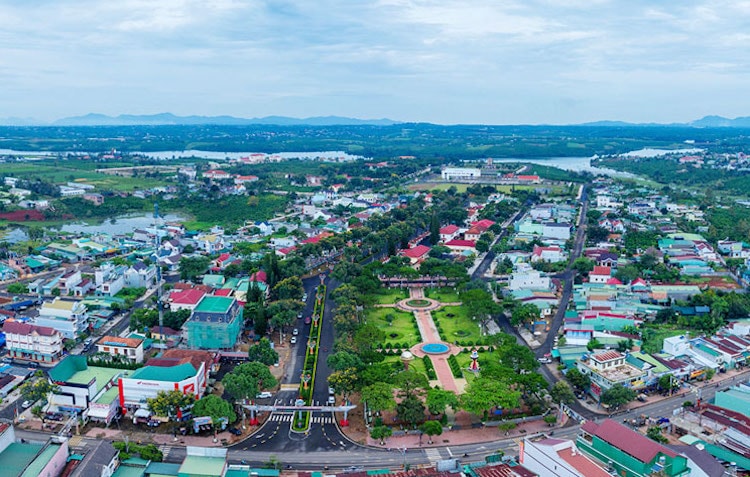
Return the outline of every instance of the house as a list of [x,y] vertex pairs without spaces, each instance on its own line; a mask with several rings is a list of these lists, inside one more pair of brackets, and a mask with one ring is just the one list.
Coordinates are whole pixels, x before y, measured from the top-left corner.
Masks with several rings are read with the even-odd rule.
[[626,362],[626,356],[616,351],[610,350],[592,354],[591,356],[585,355],[578,361],[577,366],[580,372],[589,376],[591,380],[590,392],[596,399],[600,399],[601,394],[617,384],[621,384],[627,387],[636,388],[643,387],[642,379],[644,378],[645,372]]
[[600,462],[609,463],[619,475],[626,477],[651,477],[656,471],[667,477],[688,476],[690,471],[687,465],[687,458],[633,430],[622,425],[610,419],[605,419],[598,423],[589,420],[582,425],[576,443],[577,448],[588,456]]
[[79,301],[64,299],[57,297],[51,302],[44,302],[39,310],[39,314],[35,319],[35,324],[39,326],[44,326],[52,328],[60,332],[65,339],[75,339],[77,335],[84,331],[88,325],[88,315],[86,305]]
[[551,290],[551,281],[549,277],[536,270],[534,270],[527,264],[523,264],[526,266],[519,266],[517,270],[512,273],[508,285],[508,289],[512,291],[517,290],[524,289]]
[[234,183],[237,185],[255,182],[259,180],[259,177],[254,175],[239,175],[234,177]]
[[439,230],[440,237],[440,241],[444,243],[454,239],[457,235],[459,231],[459,227],[455,225],[451,224],[443,227]]
[[157,271],[155,265],[146,265],[142,262],[137,262],[126,270],[124,274],[124,286],[128,288],[150,288],[156,284],[156,277]]
[[116,336],[107,335],[99,339],[96,343],[97,353],[107,354],[114,357],[123,357],[131,362],[138,363],[143,362],[144,355],[143,350],[144,339],[135,338],[123,338]]
[[181,332],[173,329],[169,327],[156,325],[150,329],[152,339],[160,341],[171,341],[176,342],[181,339]]
[[473,241],[475,242],[478,241],[483,232],[479,227],[473,226],[467,230],[464,234],[464,240]]
[[83,199],[88,201],[92,203],[96,206],[102,205],[104,202],[104,196],[101,194],[88,192],[83,195]]
[[227,172],[221,170],[215,169],[211,169],[202,173],[202,177],[207,178],[213,180],[219,180],[230,179],[232,175]]
[[6,320],[1,331],[5,334],[5,345],[10,353],[8,357],[45,364],[55,364],[61,359],[64,350],[62,333],[52,328],[14,321]]
[[30,442],[17,436],[12,423],[0,423],[0,463],[3,477],[56,477],[64,474],[70,453],[68,439],[54,436],[45,441],[41,439]]
[[[126,370],[106,367],[88,366],[87,357],[80,355],[68,355],[49,371],[48,375],[51,383],[57,385],[57,391],[50,397],[50,411],[71,412],[76,413],[89,410],[89,417],[108,422],[115,416],[119,408],[117,400],[117,379],[126,373]],[[98,401],[100,405],[96,416],[92,416],[92,404]]]
[[[185,394],[194,394],[198,400],[205,394],[208,382],[208,375],[212,367],[213,359],[211,353],[202,351],[175,349],[168,349],[160,357],[148,360],[145,366],[134,371],[128,376],[121,377],[119,381],[119,399],[120,407],[124,410],[133,411],[147,407],[146,403],[147,399],[156,397],[159,391],[167,391],[178,390]],[[175,410],[176,417],[180,416],[182,410]]]
[[420,263],[426,259],[430,250],[430,247],[423,245],[418,245],[413,248],[402,250],[400,254],[405,257],[409,258],[411,265],[416,265]]
[[85,445],[81,448],[76,448],[76,454],[83,457],[80,460],[76,459],[70,459],[65,469],[73,468],[70,472],[64,474],[68,477],[110,477],[114,475],[119,465],[119,451],[113,446],[111,441],[104,439],[103,440],[85,441]]
[[205,295],[193,310],[190,318],[185,324],[188,335],[188,347],[202,349],[233,349],[236,343],[243,325],[243,309],[235,298]]
[[441,171],[441,176],[444,181],[459,180],[475,180],[480,178],[481,174],[481,169],[477,168],[449,167],[444,167]]
[[539,262],[555,263],[566,260],[566,256],[563,250],[558,246],[534,246],[530,260],[532,263]]
[[58,283],[58,287],[60,290],[61,295],[67,295],[74,294],[74,291],[78,285],[82,282],[82,276],[80,270],[68,270],[60,279]]
[[548,438],[538,439],[531,439],[527,437],[520,448],[519,460],[530,471],[545,477],[611,477],[611,474],[606,471],[605,467],[577,450],[574,442],[570,440]]
[[457,253],[469,252],[473,253],[476,252],[476,242],[471,240],[454,239],[449,241],[444,244],[447,248],[451,249],[452,252]]
[[589,283],[602,283],[606,284],[611,277],[611,268],[603,266],[595,266],[589,275]]
[[100,296],[114,296],[122,290],[125,286],[125,273],[129,268],[124,265],[115,265],[110,262],[104,262],[99,268],[95,270],[95,275],[96,293]]
[[204,296],[206,293],[204,290],[196,288],[188,288],[190,289],[172,290],[168,300],[170,304],[170,311],[175,312],[181,309],[193,310]]
[[225,249],[226,247],[223,236],[218,234],[212,234],[202,234],[195,238],[196,243],[199,249],[207,254],[211,255],[216,254]]

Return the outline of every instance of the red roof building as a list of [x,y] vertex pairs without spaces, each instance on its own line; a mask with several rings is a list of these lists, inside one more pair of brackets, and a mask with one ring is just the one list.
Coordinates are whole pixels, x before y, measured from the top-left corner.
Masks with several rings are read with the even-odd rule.
[[202,298],[206,295],[206,291],[196,288],[189,288],[191,289],[177,290],[173,290],[170,295],[169,299],[170,303],[170,310],[174,312],[183,309],[191,310],[195,308]]
[[453,239],[445,243],[444,245],[454,251],[475,250],[476,242],[472,240]]
[[491,226],[495,224],[495,222],[491,220],[487,219],[482,219],[482,220],[474,222],[473,221],[471,225],[478,228],[482,231],[484,231],[488,230]]
[[611,446],[618,449],[643,463],[650,463],[654,461],[659,454],[674,458],[678,456],[676,453],[670,449],[610,419],[606,419],[598,424],[593,421],[587,421],[581,426],[581,430],[590,435],[597,437]]
[[419,263],[425,259],[431,249],[427,246],[422,245],[418,245],[412,248],[406,249],[401,251],[401,255],[409,258],[412,264],[416,264]]

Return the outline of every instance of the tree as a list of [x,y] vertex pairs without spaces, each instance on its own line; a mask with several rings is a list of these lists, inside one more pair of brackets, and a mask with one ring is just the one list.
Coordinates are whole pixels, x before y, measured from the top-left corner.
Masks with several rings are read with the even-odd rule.
[[286,278],[276,284],[272,291],[273,295],[278,299],[283,300],[287,299],[294,300],[301,300],[304,293],[304,288],[301,279],[296,276],[292,277]]
[[180,259],[179,266],[181,279],[186,280],[192,280],[206,272],[210,263],[210,258],[202,256],[196,257],[183,257]]
[[573,263],[572,268],[582,274],[587,274],[593,270],[595,263],[594,261],[586,257],[578,257]]
[[431,388],[427,390],[425,402],[430,413],[434,415],[444,413],[447,407],[451,407],[454,410],[458,408],[459,401],[458,398],[454,392],[441,389]]
[[550,426],[554,426],[554,425],[557,421],[557,416],[554,414],[549,414],[543,418],[544,422],[548,424]]
[[194,403],[192,414],[197,417],[208,416],[212,418],[214,425],[218,424],[222,418],[226,418],[228,424],[233,423],[237,418],[235,413],[231,404],[220,397],[212,394],[209,394]]
[[412,369],[411,369],[400,372],[396,377],[396,387],[399,388],[399,396],[406,397],[420,395],[424,392],[425,389],[429,387],[429,383],[425,375]]
[[540,317],[540,310],[535,304],[528,304],[519,305],[514,308],[512,312],[510,321],[513,326],[518,326],[525,323],[531,323]]
[[557,381],[552,387],[550,391],[550,395],[553,402],[560,404],[562,403],[566,404],[570,404],[575,402],[575,396],[570,386],[563,381]]
[[258,362],[242,363],[235,367],[230,373],[226,374],[222,380],[225,390],[228,393],[236,400],[247,399],[254,399],[260,390],[272,388],[277,385],[277,380],[270,372],[267,366]]
[[26,400],[33,402],[41,400],[47,400],[48,395],[51,393],[57,392],[59,388],[57,385],[51,384],[47,379],[38,379],[33,381],[28,381],[20,387],[21,396]]
[[533,352],[526,346],[520,345],[515,342],[511,342],[498,349],[498,356],[502,365],[511,368],[517,374],[522,374],[535,371],[539,368],[540,364]]
[[663,444],[667,444],[668,440],[662,433],[662,429],[658,426],[650,426],[647,430],[646,436],[651,439],[657,442]]
[[131,330],[141,332],[143,332],[158,324],[158,312],[156,309],[146,308],[138,308],[132,312],[129,326]]
[[363,365],[362,360],[355,354],[345,351],[339,351],[339,352],[329,355],[325,363],[334,371],[339,371],[350,368],[360,369]]
[[416,425],[424,421],[425,417],[424,415],[425,407],[420,399],[413,395],[407,395],[401,402],[397,404],[396,409],[397,415],[400,420],[411,425],[416,428]]
[[331,373],[328,377],[328,382],[331,387],[333,387],[336,392],[342,394],[346,397],[354,390],[358,379],[356,368],[347,368],[345,369]]
[[393,387],[390,383],[382,382],[377,382],[365,387],[361,391],[361,397],[362,401],[366,402],[368,407],[372,412],[377,413],[387,410],[391,410],[395,408],[396,404],[393,394]]
[[512,409],[519,406],[521,394],[519,391],[513,390],[505,383],[501,381],[480,376],[479,378],[472,380],[466,388],[465,392],[461,397],[461,407],[471,413],[485,417],[491,408],[496,407],[507,409]]
[[660,389],[667,391],[672,391],[680,388],[680,380],[676,378],[670,374],[666,374],[658,378],[658,385]]
[[248,356],[250,361],[256,361],[264,364],[268,366],[272,365],[278,362],[279,356],[277,352],[271,347],[271,343],[268,339],[264,337],[255,345],[250,347],[248,351]]
[[170,391],[158,391],[156,398],[147,398],[146,402],[151,412],[158,416],[167,417],[177,417],[179,410],[188,408],[195,403],[195,397],[193,393],[184,394],[180,391],[176,390]]
[[591,382],[590,377],[582,373],[576,368],[572,368],[566,373],[566,377],[573,387],[580,390],[584,390],[591,386]]
[[376,426],[371,430],[370,434],[371,438],[380,440],[380,445],[384,445],[386,439],[392,435],[392,428],[385,426]]
[[26,284],[18,282],[10,283],[7,287],[7,292],[15,295],[16,294],[24,294],[28,293],[28,288]]
[[442,425],[439,421],[431,420],[423,423],[420,427],[420,429],[423,433],[428,435],[428,444],[432,444],[432,436],[441,435],[443,431]]
[[610,406],[615,409],[617,409],[623,405],[633,400],[636,396],[635,391],[620,384],[616,384],[601,394],[600,399],[601,403]]
[[440,225],[439,220],[436,213],[433,213],[430,223],[430,244],[434,246],[440,242]]

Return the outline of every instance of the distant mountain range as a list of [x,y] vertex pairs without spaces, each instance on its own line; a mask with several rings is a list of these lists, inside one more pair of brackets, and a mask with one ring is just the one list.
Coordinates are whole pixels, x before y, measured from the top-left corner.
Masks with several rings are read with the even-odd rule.
[[[171,113],[164,113],[148,115],[132,115],[124,114],[116,116],[110,116],[102,114],[91,113],[81,116],[67,117],[48,123],[29,118],[0,118],[0,125],[11,126],[130,126],[145,125],[272,125],[285,126],[353,126],[357,125],[386,126],[403,123],[389,119],[363,119],[335,116],[325,116],[302,118],[297,118],[282,116],[269,116],[257,118],[241,118],[227,115],[217,116],[178,116]],[[707,128],[750,128],[750,117],[725,118],[721,116],[712,115],[686,123],[634,123],[619,121],[598,121],[579,124],[574,126],[605,127],[684,127]]]
[[375,119],[371,120],[334,116],[298,118],[279,116],[270,116],[258,118],[241,118],[230,116],[178,116],[171,113],[164,113],[149,115],[130,115],[124,114],[115,117],[101,114],[91,113],[86,115],[59,119],[50,123],[45,123],[27,118],[0,118],[0,124],[15,126],[44,125],[59,126],[120,126],[143,125],[274,125],[287,126],[298,125],[321,126],[344,125],[377,125],[384,126],[398,123],[389,119]]

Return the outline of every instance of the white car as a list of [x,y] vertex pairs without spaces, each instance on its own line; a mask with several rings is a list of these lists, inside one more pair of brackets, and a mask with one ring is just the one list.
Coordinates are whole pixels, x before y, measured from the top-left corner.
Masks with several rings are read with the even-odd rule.
[[264,392],[261,392],[256,395],[256,399],[263,399],[270,398],[272,397],[272,393],[267,391],[262,391]]
[[327,403],[330,405],[335,405],[336,401],[336,400],[335,396],[331,395],[329,395]]
[[33,404],[33,402],[29,400],[27,400],[23,402],[21,406],[24,409],[26,409],[32,406]]
[[292,336],[291,340],[290,341],[291,344],[296,344],[297,342],[297,338],[296,336]]
[[293,336],[297,336],[299,334],[299,330],[296,328],[294,328],[292,334]]

